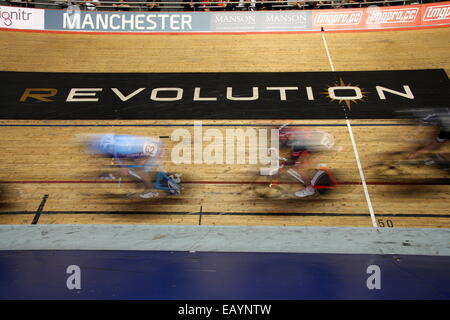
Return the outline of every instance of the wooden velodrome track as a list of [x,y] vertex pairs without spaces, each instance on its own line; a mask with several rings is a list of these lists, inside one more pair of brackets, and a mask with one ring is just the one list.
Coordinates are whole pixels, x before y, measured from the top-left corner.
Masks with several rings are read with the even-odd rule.
[[[373,226],[357,166],[349,134],[344,120],[315,120],[309,122],[323,125],[322,129],[334,133],[338,145],[343,147],[341,152],[325,155],[320,160],[336,170],[339,180],[344,182],[335,192],[320,199],[278,199],[260,185],[252,183],[257,180],[258,166],[220,166],[192,165],[180,167],[166,162],[167,170],[185,173],[185,190],[181,198],[153,200],[127,200],[117,197],[105,197],[105,194],[125,194],[138,188],[134,183],[99,183],[94,175],[100,163],[82,151],[74,139],[79,133],[110,132],[152,136],[169,136],[173,127],[95,127],[96,124],[124,125],[137,124],[193,124],[186,121],[31,121],[2,120],[0,139],[1,145],[0,162],[3,196],[0,219],[1,224],[31,223],[44,196],[49,195],[38,224],[57,223],[188,224],[247,225]],[[191,35],[108,35],[55,34],[0,31],[2,59],[1,69],[6,71],[71,72],[183,72],[332,71],[321,33],[303,34]],[[406,139],[417,128],[388,126],[374,128],[357,124],[396,123],[400,120],[352,120],[351,122],[375,215],[380,226],[411,227],[450,227],[450,185],[398,185],[381,182],[396,180],[394,173],[385,172],[383,178],[375,164],[381,160],[383,152],[407,150],[414,145]],[[325,33],[325,37],[335,71],[421,69],[442,68],[450,73],[450,27],[418,30],[339,33]],[[409,173],[414,177],[442,177],[442,172],[421,168]],[[9,124],[89,124],[93,127],[59,126],[23,127],[3,126]],[[254,125],[271,124],[271,121],[252,121]],[[223,124],[223,121],[204,121],[210,124]],[[302,188],[286,184],[282,188]],[[236,120],[235,124],[250,123]],[[267,192],[266,197],[257,196]]]

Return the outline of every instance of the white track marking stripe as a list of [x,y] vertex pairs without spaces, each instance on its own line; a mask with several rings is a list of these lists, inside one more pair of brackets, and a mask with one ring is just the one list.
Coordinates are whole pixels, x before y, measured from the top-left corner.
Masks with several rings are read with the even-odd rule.
[[334,72],[335,70],[331,57],[331,56],[329,52],[328,46],[323,32],[321,34],[322,38],[326,51],[330,66],[332,71]]
[[[372,221],[373,227],[377,228],[378,226],[376,220],[375,215],[371,201],[364,175],[356,144],[350,123],[349,119],[346,117],[346,122],[348,130],[352,144],[358,169],[364,192],[370,215]],[[327,55],[331,69],[334,73],[335,70],[326,40],[323,31],[321,34],[324,45]]]
[[373,227],[378,227],[375,216],[373,208],[368,190],[367,184],[366,183],[364,174],[355,141],[350,122],[347,118],[346,120],[347,126],[351,140],[359,172],[367,203],[369,211],[371,216]]

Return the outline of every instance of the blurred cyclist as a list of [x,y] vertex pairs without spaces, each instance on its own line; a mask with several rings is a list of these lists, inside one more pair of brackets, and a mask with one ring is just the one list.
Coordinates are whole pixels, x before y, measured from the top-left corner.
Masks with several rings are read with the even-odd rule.
[[295,196],[301,198],[318,194],[327,189],[332,188],[337,184],[330,170],[318,166],[313,156],[317,152],[333,150],[335,143],[334,137],[327,132],[297,128],[288,127],[284,124],[279,131],[280,143],[281,147],[286,147],[290,149],[291,161],[286,163],[294,166],[285,171],[306,187],[294,193]]
[[422,115],[419,121],[420,124],[424,126],[435,126],[438,130],[438,132],[434,139],[425,145],[422,146],[417,149],[408,156],[408,159],[417,159],[420,155],[432,152],[441,148],[445,142],[450,139],[450,113],[448,109],[430,110],[426,115]]
[[[157,197],[159,194],[151,189],[165,190],[172,194],[180,194],[180,188],[179,184],[181,175],[173,176],[169,176],[165,171],[157,171],[159,167],[159,162],[162,156],[163,144],[157,139],[149,137],[129,135],[105,134],[89,135],[88,146],[90,151],[94,154],[113,158],[114,164],[120,167],[116,174],[120,177],[124,177],[128,175],[135,177],[143,183],[146,189],[144,193],[139,196],[143,198],[150,198]],[[150,177],[150,173],[156,171],[156,180],[152,182]],[[108,177],[115,178],[111,173]]]

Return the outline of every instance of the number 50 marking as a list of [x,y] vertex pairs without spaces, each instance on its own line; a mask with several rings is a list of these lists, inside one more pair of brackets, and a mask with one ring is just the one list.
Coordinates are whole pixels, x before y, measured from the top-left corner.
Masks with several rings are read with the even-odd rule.
[[393,221],[391,220],[386,220],[386,221],[385,223],[383,219],[378,219],[378,223],[380,227],[390,227],[390,228],[394,227]]

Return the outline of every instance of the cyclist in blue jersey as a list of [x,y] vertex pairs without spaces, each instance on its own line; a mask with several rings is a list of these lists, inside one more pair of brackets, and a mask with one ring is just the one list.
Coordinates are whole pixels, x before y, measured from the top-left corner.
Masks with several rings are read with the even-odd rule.
[[[163,144],[157,139],[149,137],[129,135],[105,134],[99,134],[97,135],[91,135],[88,142],[88,147],[92,153],[99,155],[113,158],[114,163],[119,167],[118,176],[123,177],[129,175],[139,179],[144,185],[147,191],[139,196],[145,198],[150,198],[159,196],[157,192],[152,192],[151,189],[163,190],[173,194],[180,194],[180,175],[172,176],[163,171],[158,171],[159,167],[159,161],[162,156]],[[156,180],[152,182],[149,173],[156,171]]]

